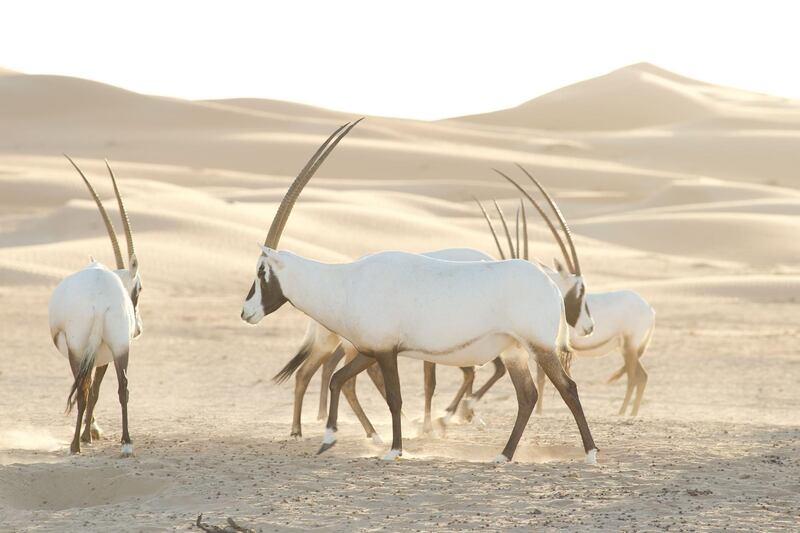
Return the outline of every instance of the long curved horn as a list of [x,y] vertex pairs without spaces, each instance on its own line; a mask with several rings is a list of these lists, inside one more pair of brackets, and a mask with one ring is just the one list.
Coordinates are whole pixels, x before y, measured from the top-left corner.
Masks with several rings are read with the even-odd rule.
[[524,167],[518,163],[516,164],[530,179],[542,193],[553,211],[556,215],[563,229],[572,253],[574,268],[572,272],[576,275],[581,275],[581,271],[579,261],[570,230],[562,213],[554,201],[538,180],[531,175]]
[[522,198],[520,198],[520,211],[522,216],[523,230],[523,259],[528,261],[529,257],[529,245],[528,236],[527,219],[525,211],[524,202]]
[[502,248],[496,232],[489,216],[481,202],[475,197],[472,197],[478,205],[488,225],[493,237],[495,242],[501,259],[505,260],[506,258]]
[[517,207],[516,216],[515,226],[516,248],[516,257],[520,259],[520,211]]
[[503,212],[496,200],[493,200],[494,205],[500,217],[501,221],[507,240],[510,250],[512,258],[517,258],[516,254],[506,220]]
[[524,189],[509,176],[497,169],[492,169],[497,173],[507,180],[519,190],[532,204],[548,226],[551,232],[559,245],[568,268],[573,273],[572,262],[562,239],[557,230],[547,215],[539,205],[525,189]]
[[95,190],[77,164],[67,155],[63,154],[78,172],[86,185],[98,208],[105,225],[113,247],[117,269],[123,269],[125,268],[113,224],[100,199]]
[[128,215],[113,172],[107,159],[106,158],[105,162],[111,178],[119,209],[125,235],[126,239],[129,263],[135,252],[131,228]]
[[278,243],[283,230],[293,207],[300,193],[319,167],[344,136],[364,118],[362,117],[354,122],[345,124],[334,131],[315,153],[298,175],[286,193],[272,222],[264,245],[274,249]]

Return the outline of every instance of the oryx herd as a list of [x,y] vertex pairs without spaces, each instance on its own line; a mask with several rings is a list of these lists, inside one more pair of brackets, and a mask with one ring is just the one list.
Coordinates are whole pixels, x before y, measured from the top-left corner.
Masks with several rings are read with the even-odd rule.
[[[576,384],[568,373],[572,355],[603,355],[618,348],[625,362],[610,380],[627,375],[627,390],[619,413],[624,415],[635,392],[631,414],[637,415],[648,376],[640,362],[652,336],[656,314],[642,297],[631,291],[588,293],[568,224],[555,202],[534,176],[517,166],[541,193],[565,238],[533,196],[506,173],[494,170],[522,193],[513,237],[501,208],[495,203],[509,251],[505,252],[485,206],[476,200],[498,247],[499,260],[475,249],[450,248],[419,254],[396,251],[377,252],[348,263],[327,264],[277,248],[295,202],[305,186],[336,145],[358,124],[360,120],[345,124],[333,132],[305,165],[282,200],[256,262],[256,274],[241,310],[241,319],[253,325],[288,302],[309,317],[305,338],[298,352],[274,378],[280,383],[296,372],[291,436],[301,436],[302,400],[310,380],[321,366],[323,370],[319,417],[328,416],[320,454],[335,444],[340,391],[344,394],[368,436],[380,442],[355,393],[355,377],[365,369],[386,399],[392,419],[393,441],[384,459],[395,459],[402,455],[402,398],[398,366],[399,355],[424,361],[425,408],[424,431],[432,431],[431,402],[435,388],[435,365],[460,366],[464,381],[440,422],[444,425],[459,408],[467,420],[475,416],[474,406],[507,371],[516,392],[518,409],[512,433],[496,462],[510,462],[534,408],[541,412],[545,375],[553,383],[576,420],[588,463],[595,463],[597,450],[582,408]],[[122,416],[122,454],[133,454],[127,419],[127,366],[131,341],[143,332],[137,304],[142,287],[129,219],[111,167],[107,165],[120,211],[127,244],[128,265],[126,269],[112,222],[97,194],[79,167],[68,158],[83,180],[100,211],[114,249],[116,269],[112,270],[93,260],[87,267],[63,279],[52,293],[49,310],[51,336],[59,351],[69,360],[74,380],[68,399],[68,410],[77,402],[77,420],[70,452],[79,454],[81,444],[101,437],[93,414],[103,376],[110,362],[115,365]],[[527,222],[524,199],[541,215],[562,251],[564,263],[555,260],[555,270],[529,258]],[[475,368],[492,361],[495,369],[491,378],[473,394]],[[528,365],[531,358],[537,363],[537,388]],[[345,366],[333,372],[343,357]]]

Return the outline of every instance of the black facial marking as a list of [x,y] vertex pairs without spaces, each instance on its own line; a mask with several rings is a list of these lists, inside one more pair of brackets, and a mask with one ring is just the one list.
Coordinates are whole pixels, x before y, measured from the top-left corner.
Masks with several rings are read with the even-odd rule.
[[571,327],[575,327],[575,326],[580,315],[581,307],[583,300],[583,294],[585,290],[583,285],[578,286],[576,285],[571,288],[564,297],[566,320]]
[[138,301],[141,290],[141,287],[138,285],[136,285],[133,290],[131,294],[131,300],[134,308],[136,308],[138,304]]
[[256,285],[255,281],[254,281],[246,297],[245,301],[246,301],[250,300],[253,296],[255,291]]
[[258,273],[260,288],[262,309],[263,309],[265,316],[275,311],[289,300],[283,294],[279,281],[270,268],[269,271],[269,280],[268,282],[266,274],[263,264]]

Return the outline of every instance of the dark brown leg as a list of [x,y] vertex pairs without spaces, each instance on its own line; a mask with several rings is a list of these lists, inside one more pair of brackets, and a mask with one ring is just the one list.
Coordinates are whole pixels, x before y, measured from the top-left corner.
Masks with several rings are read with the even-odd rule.
[[375,359],[360,353],[351,361],[345,365],[332,376],[330,387],[330,393],[331,393],[328,418],[323,442],[317,454],[320,454],[329,449],[335,444],[335,433],[337,429],[338,413],[338,407],[341,389],[346,382],[375,363]]
[[462,383],[456,395],[451,402],[451,403],[446,409],[446,419],[455,414],[455,413],[463,397],[471,392],[475,374],[474,367],[460,367],[463,374],[463,378]]
[[379,365],[374,365],[367,368],[367,372],[370,378],[382,397],[386,400],[386,389],[385,384],[382,373],[380,369]]
[[576,383],[566,374],[556,353],[539,350],[535,352],[539,363],[560,394],[572,413],[578,426],[587,456],[587,462],[593,463],[597,448],[594,442],[579,399]]
[[505,375],[506,369],[500,357],[498,357],[493,360],[494,368],[494,373],[490,379],[472,396],[473,403],[481,400],[484,394],[501,378]]
[[333,373],[339,363],[345,354],[343,349],[340,344],[335,350],[331,356],[324,361],[322,369],[318,416],[318,420],[324,420],[328,412],[327,403],[330,380]]
[[433,429],[432,426],[431,416],[432,406],[432,398],[434,394],[436,386],[436,364],[425,361],[424,364],[424,379],[425,399],[424,412],[423,433],[427,435],[431,434]]
[[346,381],[342,387],[342,392],[347,400],[352,410],[359,420],[366,433],[367,438],[371,438],[376,444],[383,444],[374,427],[364,411],[357,397],[356,390],[356,384],[357,376],[355,376]]
[[525,356],[507,360],[505,365],[515,388],[518,402],[518,412],[512,432],[502,454],[495,459],[496,462],[506,462],[511,460],[529,420],[537,400],[537,392],[530,373],[527,360],[527,353]]
[[85,419],[85,427],[81,439],[84,443],[91,443],[93,438],[100,439],[100,432],[96,427],[93,413],[99,396],[99,392],[102,381],[108,366],[107,364],[96,368],[94,378],[90,392]]
[[[80,445],[80,433],[87,404],[91,382],[91,370],[87,377],[78,384],[78,388],[76,392],[78,410],[74,435],[70,448],[71,454],[79,454],[81,450]],[[70,354],[70,363],[74,378],[78,378],[80,362]]]
[[538,394],[539,394],[535,412],[538,414],[542,414],[543,404],[544,390],[546,383],[546,375],[542,367],[537,362],[537,384]]
[[114,358],[114,363],[118,381],[118,394],[121,408],[122,420],[122,453],[123,457],[133,456],[133,445],[129,434],[127,405],[129,397],[127,372],[128,360],[129,356],[127,352]]
[[392,447],[383,457],[384,460],[391,460],[399,458],[402,454],[402,422],[401,418],[402,404],[402,399],[397,361],[397,353],[384,353],[375,356],[383,374],[386,386],[387,398],[387,402],[392,416],[393,436]]

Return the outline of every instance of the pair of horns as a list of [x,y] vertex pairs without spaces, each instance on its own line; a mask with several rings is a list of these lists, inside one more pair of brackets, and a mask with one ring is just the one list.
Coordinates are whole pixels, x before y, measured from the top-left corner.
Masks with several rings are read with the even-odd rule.
[[[520,207],[517,208],[516,217],[516,247],[513,245],[511,235],[503,212],[496,200],[492,200],[503,226],[510,251],[510,257],[528,259],[528,241],[527,220],[524,205],[520,198]],[[490,217],[483,205],[477,198],[472,197],[479,207],[488,225],[493,237],[501,259],[507,259],[496,232]],[[520,257],[520,215],[522,219],[522,237],[523,255]]]
[[[581,275],[580,265],[570,230],[562,213],[552,198],[537,179],[530,174],[525,168],[517,163],[517,167],[521,169],[542,193],[557,219],[566,237],[571,253],[568,253],[564,242],[556,228],[546,213],[526,190],[506,174],[497,169],[492,169],[511,183],[528,199],[543,219],[558,243],[569,271],[575,275]],[[513,258],[519,257],[519,216],[521,212],[523,224],[524,259],[528,259],[527,234],[527,223],[524,206],[518,211],[517,220],[517,247],[515,252],[511,241],[511,237],[502,211],[495,200],[495,205],[502,222]],[[502,259],[505,258],[493,226],[484,207],[478,202],[485,219],[489,225]]]
[[[96,204],[99,210],[104,222],[113,247],[117,269],[125,269],[125,267],[113,224],[98,195],[93,187],[83,172],[79,167],[68,155],[64,155],[78,172],[86,185]],[[129,262],[135,253],[132,234],[128,215],[113,172],[107,160],[104,160],[111,178],[121,217],[126,239]]]
[[330,135],[325,142],[321,145],[298,175],[283,198],[270,227],[265,243],[265,247],[276,249],[282,233],[292,209],[300,193],[322,163],[336,146],[364,117],[353,122],[349,122],[341,126]]

